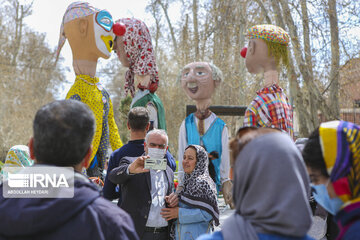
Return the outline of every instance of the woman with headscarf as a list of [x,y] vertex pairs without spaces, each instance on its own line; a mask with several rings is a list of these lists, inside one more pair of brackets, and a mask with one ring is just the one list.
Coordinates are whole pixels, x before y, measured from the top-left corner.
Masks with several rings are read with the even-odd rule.
[[[120,61],[124,67],[128,67],[128,70],[125,75],[125,93],[129,92],[133,98],[131,105],[131,107],[146,107],[150,113],[150,120],[153,124],[153,127],[166,130],[165,113],[162,101],[155,92],[157,90],[159,81],[157,65],[156,66],[155,54],[153,50],[150,33],[145,23],[139,19],[131,18],[122,18],[116,21],[126,27],[125,35],[116,37],[114,44],[114,48]],[[138,91],[135,91],[137,86]]]
[[309,189],[309,182],[305,167],[300,153],[291,139],[287,134],[281,133],[276,130],[260,129],[245,134],[240,140],[239,153],[235,162],[234,175],[234,184],[233,197],[236,208],[236,212],[225,221],[221,227],[222,230],[209,235],[204,235],[199,238],[201,240],[215,239],[264,240],[309,240],[307,233],[311,225],[311,213],[308,201]]
[[[7,178],[7,173],[15,173],[15,169],[18,168],[24,167],[31,166],[35,163],[31,160],[28,146],[22,145],[16,145],[12,147],[11,147],[8,152],[5,161],[5,163],[2,169],[1,174],[2,175],[6,178]],[[2,179],[0,175],[0,183]]]
[[335,219],[339,227],[340,232],[337,239],[352,240],[360,239],[360,148],[360,126],[353,123],[342,121],[333,121],[322,123],[319,128],[312,133],[303,150],[303,154],[314,190],[313,195],[315,200],[326,210],[333,215],[335,215]]
[[177,219],[175,223],[175,239],[188,240],[195,239],[200,235],[208,232],[213,228],[213,224],[219,225],[219,212],[217,202],[217,192],[215,184],[209,175],[208,170],[208,155],[204,148],[198,145],[189,145],[185,150],[182,164],[184,169],[184,187],[179,194],[179,206],[172,208],[166,208],[162,210],[162,215],[166,220]]

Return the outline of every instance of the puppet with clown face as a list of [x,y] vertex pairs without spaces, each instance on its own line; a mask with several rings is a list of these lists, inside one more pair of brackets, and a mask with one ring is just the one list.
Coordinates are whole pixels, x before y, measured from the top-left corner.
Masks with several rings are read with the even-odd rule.
[[60,36],[57,52],[57,59],[64,42],[68,39],[73,55],[73,66],[76,77],[75,81],[71,88],[67,94],[66,99],[73,99],[81,101],[87,104],[93,112],[96,120],[96,129],[94,138],[92,143],[93,149],[90,165],[87,170],[88,176],[102,177],[101,173],[105,166],[109,144],[111,144],[113,150],[120,148],[122,144],[114,118],[113,111],[113,107],[108,93],[99,82],[99,78],[95,77],[98,57],[108,59],[113,48],[115,35],[113,31],[114,23],[111,14],[105,10],[100,10],[92,6],[86,2],[74,2],[68,6],[61,25]]

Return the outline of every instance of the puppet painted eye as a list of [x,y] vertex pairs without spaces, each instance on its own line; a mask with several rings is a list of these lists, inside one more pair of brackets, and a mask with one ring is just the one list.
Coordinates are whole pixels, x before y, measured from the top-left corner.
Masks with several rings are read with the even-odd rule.
[[112,17],[109,12],[105,11],[107,10],[103,10],[97,13],[95,18],[97,23],[106,31],[108,32],[111,31],[111,30],[113,26],[113,22]]
[[187,77],[189,74],[189,72],[186,72],[182,75],[185,77]]
[[197,72],[196,73],[197,76],[203,76],[207,74],[204,72],[199,71]]
[[102,23],[108,25],[109,25],[113,22],[111,20],[107,18],[104,18],[99,21]]

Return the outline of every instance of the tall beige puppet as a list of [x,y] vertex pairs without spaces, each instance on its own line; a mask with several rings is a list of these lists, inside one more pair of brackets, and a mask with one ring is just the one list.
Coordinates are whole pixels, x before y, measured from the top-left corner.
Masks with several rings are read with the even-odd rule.
[[292,108],[283,90],[279,85],[279,71],[281,66],[287,67],[288,63],[288,51],[287,46],[289,42],[289,35],[282,28],[272,25],[257,25],[250,28],[247,33],[249,40],[248,48],[243,48],[241,56],[245,57],[246,67],[251,74],[264,73],[264,79],[263,88],[257,92],[257,95],[248,107],[245,113],[244,126],[269,127],[275,127],[287,132],[293,138],[293,115]]
[[157,90],[159,79],[155,56],[153,49],[150,32],[144,22],[135,18],[121,18],[115,22],[117,22],[126,28],[125,35],[117,37],[116,36],[114,50],[115,50],[122,65],[128,69],[125,75],[125,91],[130,93],[133,98],[131,105],[131,107],[146,107],[150,114],[150,121],[153,127],[166,130],[165,112],[162,101],[155,92]]
[[102,177],[101,173],[105,166],[109,144],[110,142],[113,150],[120,148],[122,144],[114,118],[113,113],[113,107],[108,93],[101,85],[98,77],[95,77],[98,58],[109,59],[113,46],[115,35],[113,31],[113,20],[111,14],[105,10],[100,10],[92,6],[86,2],[74,2],[68,6],[63,18],[60,31],[60,37],[57,52],[57,58],[67,38],[73,53],[73,66],[76,77],[75,82],[67,94],[66,99],[73,99],[81,101],[87,104],[94,113],[96,120],[96,132],[92,143],[93,149],[90,165],[87,170],[88,176]]
[[[203,62],[194,62],[185,66],[181,71],[179,75],[182,87],[188,97],[196,102],[197,111],[189,115],[182,123],[179,132],[178,159],[179,172],[183,171],[182,163],[184,150],[190,144],[202,145],[208,153],[215,151],[219,153],[219,158],[212,161],[215,171],[215,181],[218,191],[222,190],[226,204],[232,204],[232,196],[231,191],[232,185],[229,176],[230,165],[229,160],[228,130],[224,121],[219,118],[212,112],[208,109],[211,103],[211,97],[220,83],[223,79],[222,71],[211,63]],[[182,185],[181,179],[179,179],[179,186]]]

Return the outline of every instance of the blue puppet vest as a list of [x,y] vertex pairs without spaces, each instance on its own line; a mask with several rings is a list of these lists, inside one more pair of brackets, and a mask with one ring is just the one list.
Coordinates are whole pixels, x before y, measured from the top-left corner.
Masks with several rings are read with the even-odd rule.
[[215,169],[217,190],[219,190],[221,186],[220,177],[220,168],[222,149],[222,132],[225,125],[224,121],[217,117],[209,128],[202,137],[200,136],[195,122],[195,118],[192,112],[185,120],[185,124],[187,137],[187,141],[188,145],[192,144],[199,145],[203,145],[208,153],[213,151],[217,151],[219,155],[219,158],[212,161]]

